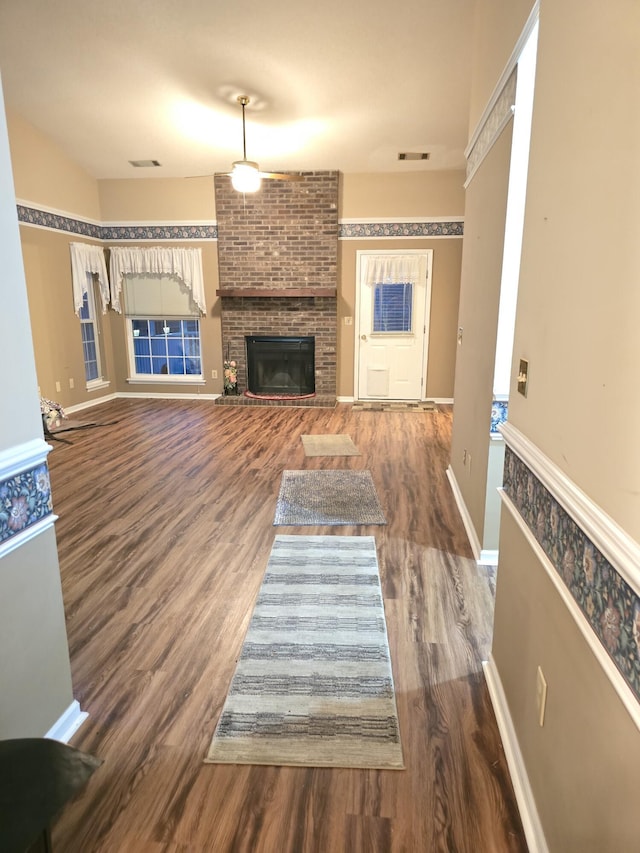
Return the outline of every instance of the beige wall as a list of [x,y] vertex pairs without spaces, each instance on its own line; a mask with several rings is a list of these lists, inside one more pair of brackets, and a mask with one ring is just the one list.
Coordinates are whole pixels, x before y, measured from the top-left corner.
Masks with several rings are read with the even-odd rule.
[[[498,575],[493,654],[502,681],[550,853],[621,853],[637,849],[639,824],[637,801],[640,760],[640,735],[577,626],[510,513],[503,511]],[[536,670],[541,666],[549,687],[544,727],[539,727],[536,709]]]
[[[451,457],[451,466],[482,548],[495,548],[496,543],[484,543],[486,494],[498,316],[512,131],[511,122],[502,133],[476,173],[467,190],[464,246],[463,246],[459,325],[463,330],[462,343],[458,347],[455,377],[455,402]],[[471,464],[463,465],[463,453],[471,454]]]
[[[13,540],[14,548],[2,554],[0,572],[0,738],[37,737],[44,735],[73,702],[69,660],[54,531],[49,528],[26,541]],[[41,442],[43,454],[46,447],[43,441],[24,272],[22,262],[5,116],[0,89],[0,245],[3,268],[0,284],[0,393],[4,415],[0,420],[0,469],[7,471],[7,480],[24,471],[15,471],[16,459]]]
[[68,213],[96,222],[100,220],[100,209],[97,181],[62,153],[55,143],[14,112],[9,111],[7,115],[15,191],[16,197],[21,200],[38,204],[46,208]]
[[[603,6],[593,1],[563,0],[541,6],[540,45],[531,146],[529,184],[514,354],[529,358],[531,376],[527,399],[513,393],[509,417],[582,489],[636,539],[640,542],[640,398],[637,392],[637,365],[640,354],[640,240],[637,233],[640,220],[640,116],[630,105],[636,103],[640,86],[640,3],[618,0]],[[566,62],[566,44],[571,43],[572,61]],[[592,50],[598,44],[597,61]]]
[[365,173],[343,174],[341,180],[340,219],[371,217],[461,217],[464,213],[464,172],[459,170],[443,171],[414,171],[408,174],[386,173],[371,174]]
[[129,180],[102,180],[98,182],[101,217],[102,223],[151,222],[178,224],[182,222],[212,222],[215,218],[214,182],[212,177],[206,178],[165,179],[152,177],[153,169],[142,169],[143,176]]
[[[638,446],[640,415],[635,375],[640,349],[637,320],[640,315],[640,244],[636,233],[640,217],[640,120],[632,108],[640,88],[640,6],[633,0],[542,0],[527,198],[514,349],[514,356],[529,358],[530,378],[527,398],[516,393],[513,365],[509,421],[560,468],[592,503],[602,508],[636,540],[640,542],[640,453]],[[639,732],[520,528],[503,512],[500,546],[493,655],[551,853],[616,853],[637,848],[639,823],[637,809],[640,750]],[[549,686],[545,726],[539,727],[536,717],[536,667],[542,665]],[[621,613],[621,631],[628,637],[629,655],[638,655],[628,613]],[[482,22],[486,33],[496,21],[494,13]],[[505,2],[481,3],[504,13]],[[581,553],[577,553],[576,572],[582,571]]]
[[473,44],[473,68],[470,105],[469,135],[473,134],[485,108],[503,72],[533,7],[533,0],[477,0],[475,14],[475,28]]
[[[98,319],[104,378],[112,383],[110,388],[87,393],[86,387],[82,345],[78,318],[74,310],[71,283],[69,244],[72,240],[79,242],[90,242],[59,232],[29,227],[22,225],[20,231],[23,258],[26,277],[38,381],[42,396],[56,401],[67,407],[85,402],[115,390],[115,376],[109,315],[99,315]],[[60,383],[61,391],[57,391],[56,382]],[[71,390],[70,379],[75,386]]]

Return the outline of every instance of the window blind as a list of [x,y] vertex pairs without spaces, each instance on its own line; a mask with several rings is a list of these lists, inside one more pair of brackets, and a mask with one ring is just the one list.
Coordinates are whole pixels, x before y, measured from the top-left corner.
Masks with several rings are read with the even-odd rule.
[[194,301],[190,289],[176,277],[165,275],[136,275],[128,274],[123,277],[125,312],[127,316],[150,318],[177,317],[188,317],[199,316],[200,310]]

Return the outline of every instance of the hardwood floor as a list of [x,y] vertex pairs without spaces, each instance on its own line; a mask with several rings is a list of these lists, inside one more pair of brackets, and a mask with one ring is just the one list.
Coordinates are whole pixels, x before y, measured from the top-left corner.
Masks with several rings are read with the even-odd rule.
[[[49,458],[75,696],[90,716],[71,743],[104,759],[102,767],[54,825],[54,848],[63,853],[145,853],[191,851],[254,853],[432,853],[527,851],[523,832],[481,666],[491,644],[492,580],[476,567],[446,478],[452,414],[354,411],[345,403],[333,409],[214,406],[211,402],[120,400],[93,409],[85,419],[118,423],[66,434],[73,445],[55,444]],[[406,766],[404,771],[205,765],[203,761],[232,676],[275,533],[348,535],[367,534],[376,536]],[[282,469],[329,468],[370,468],[389,523],[382,527],[272,527]],[[363,454],[355,457],[304,457],[302,433],[348,433]]]

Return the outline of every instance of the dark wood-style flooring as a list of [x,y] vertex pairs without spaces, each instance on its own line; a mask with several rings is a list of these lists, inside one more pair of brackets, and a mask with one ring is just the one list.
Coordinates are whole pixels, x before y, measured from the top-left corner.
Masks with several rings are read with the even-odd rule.
[[[55,443],[49,458],[75,697],[90,715],[71,743],[105,760],[84,791],[66,808],[54,826],[53,839],[57,853],[176,853],[184,851],[215,853],[418,853],[498,853],[527,849],[481,664],[490,647],[494,580],[475,565],[446,477],[452,413],[355,412],[345,403],[333,409],[221,406],[202,401],[117,400],[73,417],[118,423],[65,434],[73,444]],[[203,761],[232,676],[275,533],[348,535],[367,534],[376,536],[406,766],[404,771],[205,765]],[[385,527],[272,527],[282,469],[370,468],[389,522]],[[302,433],[348,433],[363,454],[357,457],[304,457]]]

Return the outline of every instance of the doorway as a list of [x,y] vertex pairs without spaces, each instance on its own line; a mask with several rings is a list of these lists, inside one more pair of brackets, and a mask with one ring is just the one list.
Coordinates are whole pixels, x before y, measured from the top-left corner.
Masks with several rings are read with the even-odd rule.
[[404,250],[370,251],[357,251],[356,270],[356,307],[354,388],[356,400],[380,400],[417,401],[425,399],[431,284],[432,250]]

